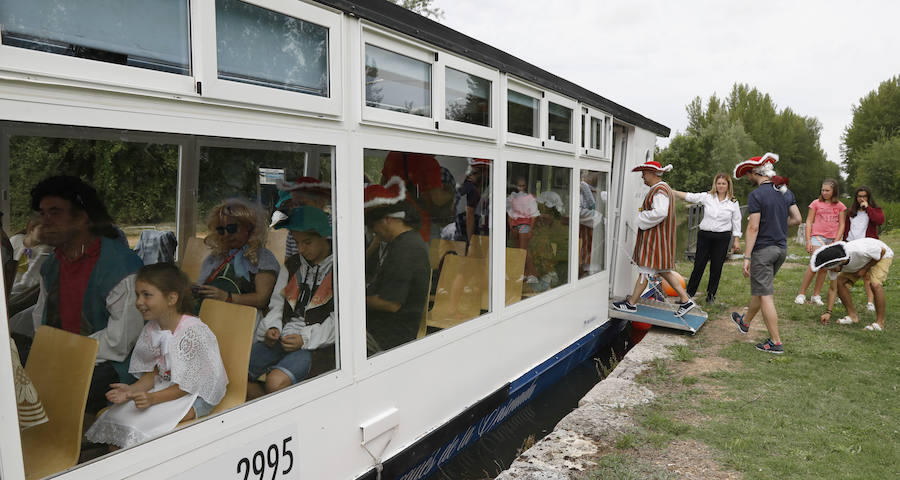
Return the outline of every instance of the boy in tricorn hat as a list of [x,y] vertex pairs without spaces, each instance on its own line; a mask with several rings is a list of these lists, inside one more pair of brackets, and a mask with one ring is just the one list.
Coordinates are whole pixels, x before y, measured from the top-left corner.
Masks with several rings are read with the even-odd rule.
[[663,168],[657,161],[648,161],[634,168],[632,172],[641,172],[643,181],[650,189],[646,195],[636,221],[638,230],[633,259],[638,266],[640,274],[631,297],[613,304],[614,309],[625,312],[637,312],[635,304],[646,286],[650,275],[659,274],[675,289],[682,303],[675,312],[675,316],[682,317],[697,305],[688,296],[681,284],[672,273],[675,265],[675,221],[674,200],[672,191],[666,182],[662,181],[661,175],[673,168],[670,164]]
[[893,250],[882,241],[872,238],[862,238],[846,242],[839,241],[816,250],[811,257],[810,266],[814,272],[824,269],[828,270],[833,282],[833,287],[829,290],[826,311],[821,317],[821,322],[826,323],[830,318],[836,294],[841,298],[848,315],[838,320],[840,324],[858,323],[858,315],[853,305],[849,289],[859,278],[868,278],[874,295],[877,321],[865,327],[868,331],[882,331],[885,326],[885,295],[882,285],[886,278],[893,258]]
[[392,177],[383,185],[369,185],[364,192],[364,211],[366,227],[374,233],[375,239],[367,250],[366,267],[366,324],[367,332],[373,341],[367,346],[370,354],[395,347],[415,339],[427,299],[431,272],[428,248],[416,229],[419,225],[417,208],[405,201],[406,196],[405,183],[398,177]]
[[774,277],[787,256],[787,230],[789,226],[799,225],[802,219],[793,194],[785,185],[779,184],[784,180],[776,177],[773,164],[778,161],[778,154],[768,153],[760,157],[754,157],[738,164],[734,172],[735,179],[745,177],[757,188],[748,195],[748,224],[745,236],[746,244],[743,267],[744,277],[750,277],[751,291],[751,300],[745,316],[732,311],[732,319],[742,334],[746,334],[753,318],[761,310],[770,338],[756,345],[757,350],[780,355],[784,352],[778,328],[778,316],[774,301]]

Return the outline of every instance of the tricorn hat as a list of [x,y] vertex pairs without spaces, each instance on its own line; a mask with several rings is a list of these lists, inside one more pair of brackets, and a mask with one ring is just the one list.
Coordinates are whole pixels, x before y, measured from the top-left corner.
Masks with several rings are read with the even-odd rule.
[[829,269],[850,258],[845,248],[846,243],[842,241],[838,241],[827,245],[822,246],[815,250],[810,259],[810,267],[813,272],[817,272],[821,269]]
[[375,184],[365,187],[364,194],[364,202],[365,222],[368,224],[389,215],[393,217],[404,219],[407,224],[414,222],[411,213],[416,210],[406,201],[406,189],[405,184],[399,176],[393,176],[383,185]]
[[300,206],[292,210],[289,216],[283,221],[274,226],[275,230],[285,228],[291,231],[313,231],[324,237],[328,238],[332,236],[332,229],[328,215],[320,209],[310,206]]
[[302,176],[293,181],[277,180],[276,185],[277,189],[281,191],[293,191],[302,190],[319,193],[323,193],[331,190],[331,184],[309,176]]
[[769,152],[764,155],[759,157],[753,157],[738,164],[734,170],[734,178],[739,179],[754,169],[766,163],[775,164],[779,159],[779,155]]
[[671,164],[664,167],[657,161],[651,160],[644,163],[633,168],[631,172],[636,172],[649,171],[662,175],[663,173],[671,171],[674,168]]

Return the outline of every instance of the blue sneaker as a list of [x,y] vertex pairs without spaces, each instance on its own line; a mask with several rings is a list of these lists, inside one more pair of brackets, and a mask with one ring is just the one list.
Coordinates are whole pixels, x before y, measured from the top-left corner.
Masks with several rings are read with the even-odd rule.
[[731,312],[731,318],[736,325],[740,333],[744,334],[748,333],[749,329],[749,325],[743,322],[744,315],[741,315],[736,312]]
[[755,345],[757,350],[775,354],[783,354],[784,352],[782,343],[776,344],[770,339],[765,340],[767,341]]

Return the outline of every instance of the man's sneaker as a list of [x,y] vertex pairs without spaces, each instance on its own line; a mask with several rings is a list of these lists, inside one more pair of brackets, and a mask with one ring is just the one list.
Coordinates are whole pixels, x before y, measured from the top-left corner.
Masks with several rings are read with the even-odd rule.
[[771,339],[767,339],[766,341],[758,344],[756,344],[756,348],[761,351],[776,354],[783,354],[784,352],[782,344],[777,344],[773,343]]
[[687,300],[689,301],[683,303],[679,305],[678,309],[675,311],[674,315],[678,317],[682,317],[695,307],[696,303],[692,300]]
[[820,295],[813,295],[810,299],[811,303],[821,306],[825,304],[824,303]]
[[805,294],[799,294],[794,298],[794,303],[797,304],[801,305],[805,303],[806,299],[806,298]]
[[736,312],[731,312],[731,318],[736,325],[740,333],[744,334],[748,333],[749,329],[749,325],[743,322],[744,315],[741,315]]
[[876,310],[875,307],[874,303],[870,302],[868,303],[867,304],[867,310],[871,312],[873,312]]
[[612,303],[614,309],[619,311],[632,313],[637,312],[637,307],[629,303],[628,299]]

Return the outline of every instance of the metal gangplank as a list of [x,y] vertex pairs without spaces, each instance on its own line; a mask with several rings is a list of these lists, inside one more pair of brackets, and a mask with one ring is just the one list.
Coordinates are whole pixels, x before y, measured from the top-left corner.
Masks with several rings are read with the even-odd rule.
[[608,314],[610,318],[615,318],[629,321],[644,322],[652,325],[696,333],[708,319],[708,314],[697,306],[682,317],[677,317],[673,314],[678,306],[671,303],[658,301],[653,299],[641,298],[637,305],[637,312],[624,312],[617,310],[610,305]]

